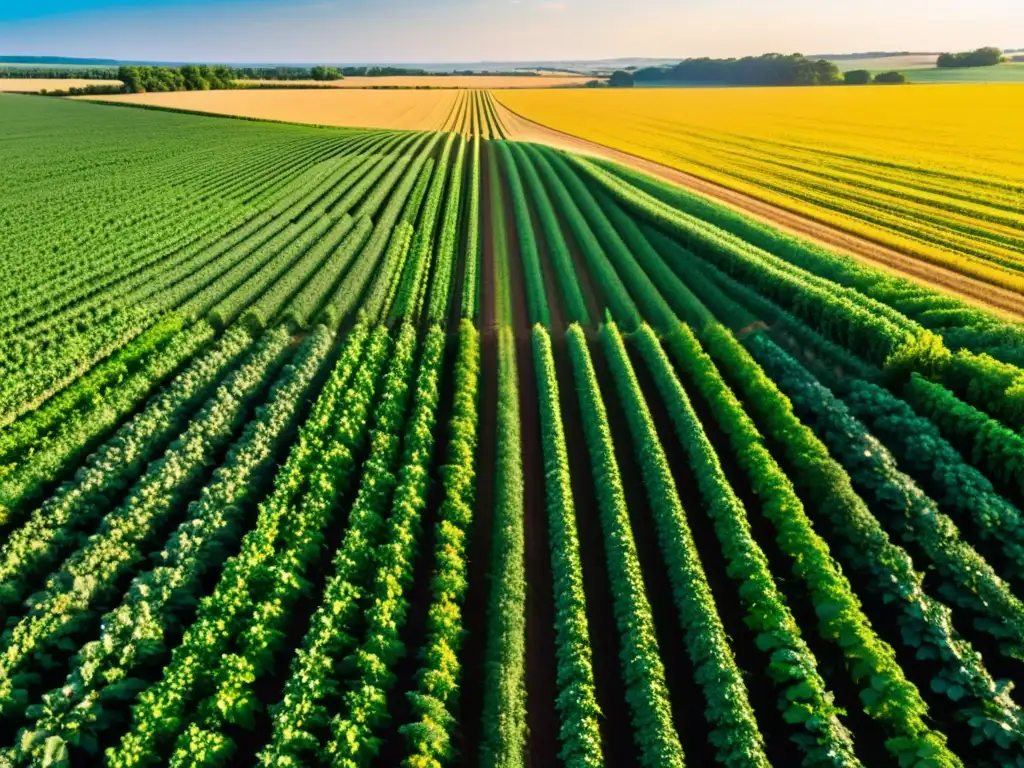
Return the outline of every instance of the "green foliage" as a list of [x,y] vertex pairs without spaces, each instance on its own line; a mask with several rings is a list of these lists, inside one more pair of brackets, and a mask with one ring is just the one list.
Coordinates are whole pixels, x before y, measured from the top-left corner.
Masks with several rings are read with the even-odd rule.
[[986,561],[963,539],[953,521],[898,468],[895,459],[831,392],[781,350],[759,340],[751,340],[750,348],[756,359],[790,396],[830,451],[849,473],[855,485],[874,498],[879,507],[887,511],[886,522],[904,540],[919,547],[940,576],[939,593],[956,604],[969,607],[988,619],[979,625],[1005,643],[1003,652],[1017,659],[1024,654],[1024,606]]
[[[739,384],[739,389],[763,425],[767,435],[780,442],[794,468],[791,482],[762,448],[774,487],[788,499],[791,510],[803,510],[792,483],[796,482],[807,495],[809,507],[836,533],[837,548],[847,566],[867,579],[872,591],[898,610],[903,639],[919,659],[940,663],[930,686],[939,693],[953,691],[959,717],[970,723],[976,743],[993,742],[995,734],[1016,730],[1019,712],[1004,686],[995,684],[977,653],[954,631],[950,609],[928,596],[908,554],[893,543],[852,487],[850,478],[812,431],[795,417],[791,403],[738,342],[722,328],[710,328],[705,336],[710,352]],[[897,755],[916,752],[914,744],[926,742],[949,762],[943,737],[925,727],[926,708],[917,691],[896,664],[892,649],[876,637],[859,608],[859,602],[832,558],[816,560],[821,584],[820,602],[834,602],[842,593],[848,609],[835,615],[832,608],[818,613],[823,637],[840,640],[847,655],[871,662],[852,666],[854,679],[871,685],[860,694],[868,714],[881,720],[893,737],[886,744]],[[813,530],[804,514],[791,517],[779,531],[778,543],[794,557],[804,548],[790,549],[797,531],[816,552],[828,554],[828,547]],[[738,459],[744,460],[761,436],[730,393],[738,431],[728,430]],[[858,616],[863,628],[844,635],[838,624]],[[679,353],[697,343],[680,333]],[[772,346],[761,334],[749,338],[748,344]],[[722,401],[704,394],[711,405]],[[858,638],[849,644],[843,638]],[[812,590],[819,589],[809,580]]]
[[498,327],[498,403],[496,433],[495,497],[492,552],[487,613],[487,644],[484,665],[484,694],[479,764],[485,768],[512,768],[522,764],[526,742],[526,690],[525,686],[526,622],[525,605],[526,599],[523,471],[519,399],[515,341],[510,327]]
[[600,330],[602,345],[629,428],[631,439],[653,516],[687,648],[706,701],[705,716],[711,728],[709,740],[716,747],[717,760],[725,766],[769,766],[763,738],[758,728],[741,672],[737,666],[686,518],[664,450],[660,443],[656,428],[622,340],[614,323],[607,323]]
[[946,439],[963,448],[963,453],[971,458],[972,463],[987,472],[989,476],[1009,485],[1020,493],[1024,493],[1024,437],[1005,426],[982,411],[960,400],[949,390],[916,374],[910,378],[902,391],[904,399],[936,425]]
[[535,325],[532,333],[534,362],[537,381],[545,476],[545,494],[548,517],[554,596],[558,695],[555,703],[561,718],[559,733],[562,747],[559,757],[568,768],[598,768],[604,765],[599,722],[602,714],[596,698],[579,541],[576,526],[576,512],[573,500],[568,455],[559,400],[558,384],[550,337],[543,326]]
[[874,78],[869,70],[858,69],[860,70],[850,70],[843,73],[843,77],[845,85],[861,85],[870,84]]
[[735,59],[691,58],[667,67],[648,67],[638,70],[635,74],[636,82],[661,81],[684,83],[703,83],[723,85],[757,85],[780,86],[809,85],[829,85],[840,81],[840,73],[835,64],[824,59],[814,61],[798,53],[788,55],[769,53],[757,57],[751,56]]
[[[346,529],[332,559],[333,566],[300,647],[293,656],[281,700],[271,707],[272,731],[270,742],[258,757],[263,765],[302,765],[330,743],[329,714],[343,693],[336,663],[355,650],[359,638],[352,633],[354,619],[367,601],[367,584],[374,566],[375,548],[385,543],[386,519],[397,484],[396,471],[401,452],[401,430],[408,408],[416,347],[416,332],[410,324],[402,325],[381,388],[381,395],[374,414],[374,427],[370,435],[370,452],[362,466],[357,497],[348,512]],[[240,656],[253,668],[252,680],[226,681],[207,705],[204,728],[221,731],[230,723],[246,726],[235,689],[242,691],[242,704],[254,707],[259,700],[253,682],[274,667],[274,657],[280,649],[279,628],[253,624],[242,635]],[[189,749],[187,740],[178,739],[178,765],[186,766]],[[345,480],[355,479],[353,466]]]
[[784,598],[777,588],[765,554],[754,539],[744,506],[730,486],[713,447],[669,361],[657,338],[648,326],[643,325],[632,338],[653,377],[658,391],[667,408],[677,436],[686,453],[727,561],[730,576],[741,584],[740,595],[747,608],[746,622],[757,635],[756,644],[768,655],[767,673],[779,691],[779,706],[786,720],[801,729],[791,736],[805,754],[803,764],[809,766],[824,764],[855,766],[861,765],[854,752],[852,736],[838,718],[846,713],[832,704],[833,696],[818,671],[817,661],[805,642]]
[[[560,154],[545,148],[544,153],[549,159],[579,208],[615,270],[619,279],[618,285],[634,299],[638,306],[658,329],[667,331],[675,327],[679,321],[638,261],[641,257],[634,254],[650,246],[641,238],[635,238],[637,233],[628,227],[624,227],[624,233],[631,238],[628,243],[599,205],[594,196]],[[625,323],[634,322],[626,301],[613,299],[613,308],[618,304]],[[648,251],[646,255],[649,259],[652,254]],[[630,330],[635,330],[635,326],[629,326]]]
[[341,72],[337,67],[319,65],[311,67],[310,72],[310,79],[318,81],[333,81],[345,79]]
[[389,723],[388,696],[396,681],[395,666],[406,650],[401,634],[410,606],[409,596],[420,531],[420,517],[426,504],[430,465],[435,441],[434,434],[446,335],[438,324],[428,329],[423,345],[412,408],[404,427],[402,464],[397,474],[391,509],[382,543],[373,554],[374,573],[362,590],[366,596],[361,645],[342,660],[342,668],[347,674],[341,711],[331,719],[332,738],[325,751],[333,764],[350,767],[368,766],[377,755],[381,741],[380,730]]
[[908,78],[903,72],[895,71],[887,71],[876,74],[874,78],[874,82],[880,84],[902,84],[908,82]]
[[633,73],[622,70],[616,70],[610,77],[607,82],[609,87],[616,87],[620,88],[625,87],[633,87],[634,83],[634,77]]
[[851,414],[859,420],[891,451],[903,470],[911,474],[942,509],[957,516],[961,528],[966,522],[973,534],[1001,549],[1005,558],[1005,567],[999,569],[1002,574],[1019,582],[1024,580],[1024,522],[1018,509],[997,494],[991,483],[977,470],[965,464],[955,449],[943,439],[938,428],[926,418],[919,417],[910,406],[878,386],[853,379],[844,390],[843,399]]
[[526,153],[521,144],[513,142],[510,147],[523,178],[528,196],[535,201],[535,206],[547,248],[548,256],[552,263],[568,321],[589,324],[590,319],[575,270],[571,255],[560,225],[556,209],[542,181],[532,156]]
[[[227,332],[207,353],[201,354],[141,411],[119,430],[87,460],[73,481],[62,486],[38,508],[32,511],[25,523],[11,534],[0,550],[0,600],[7,604],[22,600],[37,578],[82,544],[89,531],[117,498],[127,492],[153,459],[187,426],[190,418],[253,343],[245,329],[237,328]],[[171,362],[179,362],[182,350],[176,350]],[[125,392],[131,403],[135,392]],[[46,454],[37,454],[33,459],[42,459]]]
[[599,285],[614,316],[628,328],[637,328],[641,319],[637,308],[595,234],[566,185],[566,178],[576,181],[572,188],[578,190],[583,187],[574,176],[559,176],[556,171],[560,158],[546,154],[534,145],[525,145],[525,152],[531,157],[552,198],[573,236],[590,271]]
[[642,765],[648,768],[683,768],[685,761],[681,745],[673,724],[671,706],[652,615],[644,584],[606,411],[584,333],[577,324],[568,329],[567,339],[598,505],[598,512],[605,543],[606,563],[612,592],[613,608],[619,632],[620,660],[627,701],[632,717],[634,736]]
[[451,761],[454,756],[452,742],[461,668],[459,653],[463,638],[462,608],[467,588],[466,538],[473,515],[476,473],[475,460],[478,424],[477,403],[479,384],[479,335],[468,320],[463,320],[459,329],[459,347],[454,370],[454,404],[449,426],[450,439],[445,464],[440,471],[444,495],[435,527],[435,573],[431,583],[431,601],[427,619],[427,641],[421,651],[416,690],[407,693],[414,720],[398,728],[405,740],[407,756],[403,764],[415,768]]
[[[926,726],[927,706],[898,664],[893,649],[877,635],[860,607],[860,602],[823,538],[816,532],[791,481],[768,450],[760,433],[695,337],[685,326],[665,340],[673,359],[689,375],[729,439],[733,453],[758,495],[765,500],[763,511],[776,529],[778,545],[792,559],[794,573],[808,585],[819,621],[819,635],[840,645],[867,714],[881,723],[890,736],[885,746],[899,759],[916,766],[919,750],[936,756],[938,765],[959,766],[959,760],[945,748],[945,737]],[[949,638],[949,613],[925,596],[906,554],[895,550],[850,485],[848,477],[832,461],[823,445],[793,416],[790,404],[732,336],[721,326],[709,326],[704,332],[709,351],[736,381],[743,396],[766,425],[766,434],[781,441],[814,506],[808,507],[832,522],[847,522],[846,535],[859,537],[851,550],[860,553],[860,564],[876,568],[876,582],[912,621],[903,622],[924,642],[935,643],[936,653],[961,680],[970,676],[963,664],[967,654]]]
[[499,141],[496,145],[506,176],[513,208],[518,238],[519,250],[523,265],[529,319],[531,324],[539,324],[548,328],[551,323],[534,226],[531,217],[519,169],[508,144]]
[[232,373],[160,459],[152,463],[117,508],[105,516],[101,525],[62,565],[57,578],[49,580],[44,590],[33,597],[27,614],[7,629],[0,641],[0,702],[5,709],[17,709],[18,701],[11,698],[17,685],[17,674],[32,655],[50,647],[81,624],[96,599],[143,557],[141,547],[158,533],[188,499],[190,491],[206,479],[209,464],[239,430],[255,400],[265,391],[267,380],[282,363],[290,339],[287,333],[279,330],[265,336],[239,368]]
[[993,66],[1001,62],[1003,57],[1001,49],[994,47],[982,47],[969,52],[953,53],[943,53],[938,56],[936,67],[941,68],[951,68]]
[[987,354],[975,354],[964,349],[954,354],[946,367],[940,372],[941,380],[934,373],[922,372],[925,377],[934,381],[938,380],[969,403],[991,415],[1008,426],[1015,428],[1019,431],[1024,429],[1024,370],[1016,366],[999,361]]
[[623,205],[667,233],[695,254],[749,285],[756,285],[758,291],[815,328],[828,338],[880,365],[893,360],[900,371],[923,356],[930,367],[936,344],[941,350],[941,341],[901,316],[885,315],[874,311],[875,304],[858,293],[797,269],[771,253],[759,249],[689,214],[670,207],[642,191],[625,184],[587,160],[574,156],[571,161]]
[[259,409],[198,500],[190,505],[188,518],[169,538],[155,569],[135,577],[119,606],[104,616],[99,638],[82,646],[64,685],[43,696],[39,719],[19,740],[20,750],[39,759],[52,748],[53,739],[82,744],[83,736],[110,726],[102,703],[118,700],[115,689],[141,687],[141,681],[131,679],[130,673],[163,645],[166,629],[173,620],[176,605],[189,604],[185,598],[196,598],[203,574],[216,567],[238,536],[239,526],[255,478],[271,469],[276,450],[296,419],[302,398],[330,350],[331,334],[321,325],[308,339],[276,381],[265,405]]
[[466,143],[460,136],[457,140],[458,146],[452,168],[445,205],[436,263],[432,279],[426,315],[427,321],[431,323],[442,323],[447,319],[457,256],[459,229],[459,218],[461,207]]
[[475,319],[479,313],[478,308],[478,295],[480,244],[480,200],[481,170],[480,139],[477,134],[472,140],[472,153],[470,165],[470,188],[467,212],[467,229],[465,259],[466,265],[462,290],[461,319]]
[[155,66],[135,66],[121,65],[117,72],[117,79],[123,83],[125,92],[130,93],[230,89],[235,87],[234,73],[230,67],[223,65],[212,66],[202,65],[186,65],[178,68]]
[[[356,331],[301,431],[297,442],[275,479],[273,492],[261,506],[255,525],[243,538],[239,553],[226,561],[222,575],[211,594],[201,601],[197,615],[164,669],[160,680],[138,696],[130,728],[123,734],[118,745],[107,750],[106,759],[110,766],[135,766],[160,764],[157,746],[165,746],[184,730],[187,713],[212,686],[229,682],[232,670],[245,674],[241,656],[232,652],[237,642],[256,653],[269,642],[280,642],[289,610],[301,594],[303,575],[318,551],[323,529],[332,515],[336,495],[350,483],[355,467],[354,453],[367,440],[368,421],[384,361],[392,347],[386,331],[378,327],[364,343],[365,331]],[[245,710],[236,706],[235,711],[244,716]],[[235,702],[243,707],[252,700]]]

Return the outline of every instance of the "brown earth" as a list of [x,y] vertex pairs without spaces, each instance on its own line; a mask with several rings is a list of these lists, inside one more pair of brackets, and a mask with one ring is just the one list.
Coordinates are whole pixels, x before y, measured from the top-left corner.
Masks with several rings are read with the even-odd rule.
[[712,198],[755,219],[772,225],[783,231],[806,238],[899,276],[912,278],[942,292],[955,295],[970,303],[1014,319],[1024,319],[1024,295],[977,280],[815,220],[786,210],[707,180],[643,158],[540,125],[513,112],[495,100],[495,107],[510,140],[540,143],[586,155],[601,157],[632,167]]

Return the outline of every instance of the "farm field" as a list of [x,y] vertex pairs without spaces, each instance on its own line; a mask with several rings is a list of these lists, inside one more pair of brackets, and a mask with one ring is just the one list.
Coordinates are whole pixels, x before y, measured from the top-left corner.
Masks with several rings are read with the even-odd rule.
[[1014,127],[1021,121],[1022,89],[1016,84],[903,88],[686,89],[647,91],[501,92],[494,96],[503,105],[528,120],[686,172],[1018,293],[1024,285],[1021,185],[1024,178],[1024,139]]
[[[496,89],[519,88],[550,88],[580,86],[596,78],[576,75],[550,74],[545,73],[538,76],[494,75],[434,75],[364,77],[354,76],[335,81],[288,81],[292,84],[307,84],[321,87],[325,86],[348,89],[385,88]],[[239,83],[273,83],[277,81],[253,81],[240,80]]]
[[454,92],[436,132],[262,123],[30,96],[0,95],[0,532],[0,766],[671,766],[913,766],[917,768],[1024,766],[1024,716],[1017,701],[1024,660],[1024,327],[762,224],[713,201],[611,161],[513,140],[491,93]]
[[73,87],[82,88],[91,85],[107,86],[112,85],[120,85],[120,81],[73,78],[63,79],[51,78],[0,78],[0,92],[38,93],[43,90],[66,90]]
[[906,71],[908,79],[913,83],[1024,83],[1024,63],[1011,62],[987,67],[959,68],[930,68],[910,69]]
[[440,130],[451,113],[461,94],[458,90],[401,91],[349,90],[321,88],[308,90],[240,90],[194,91],[74,97],[86,100],[106,101],[252,118],[331,126],[350,126],[372,128],[393,128],[409,130]]
[[874,58],[840,59],[830,60],[843,72],[852,70],[865,69],[875,71],[889,71],[896,70],[903,71],[914,69],[935,68],[939,54],[909,54],[900,56],[885,56]]

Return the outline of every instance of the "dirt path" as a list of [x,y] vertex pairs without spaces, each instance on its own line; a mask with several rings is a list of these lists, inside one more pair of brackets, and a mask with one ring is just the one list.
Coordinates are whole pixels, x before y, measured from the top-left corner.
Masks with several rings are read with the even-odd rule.
[[540,143],[575,152],[610,159],[708,196],[732,208],[789,233],[806,238],[899,276],[911,278],[940,291],[958,296],[968,302],[1016,319],[1024,319],[1024,295],[977,280],[842,230],[835,227],[786,210],[748,195],[668,166],[543,126],[527,119],[510,110],[495,99],[494,103],[503,126],[510,140]]

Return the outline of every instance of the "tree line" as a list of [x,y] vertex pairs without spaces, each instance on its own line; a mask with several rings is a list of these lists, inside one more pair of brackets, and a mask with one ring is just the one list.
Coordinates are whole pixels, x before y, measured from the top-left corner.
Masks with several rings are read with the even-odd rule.
[[907,77],[903,72],[895,71],[883,72],[873,75],[870,71],[861,69],[848,71],[844,73],[844,83],[848,85],[864,85],[873,83],[884,84],[901,84],[907,82]]
[[784,86],[789,85],[829,85],[843,82],[839,69],[834,63],[824,59],[812,60],[801,54],[782,54],[770,53],[759,56],[727,59],[697,58],[683,60],[677,64],[663,67],[647,67],[636,70],[633,74],[635,82],[681,82],[732,85]]
[[129,66],[123,65],[118,68],[118,79],[122,81],[126,93],[135,93],[230,89],[235,87],[233,69],[223,65],[212,66],[191,64],[179,68],[152,66]]
[[1003,60],[1003,53],[998,47],[982,47],[972,51],[957,53],[941,53],[937,60],[937,68],[957,68],[991,66],[998,64]]
[[80,66],[68,67],[15,65],[17,66],[0,66],[0,78],[7,79],[78,79],[101,80],[116,80],[118,72],[117,67],[109,66],[86,67]]

